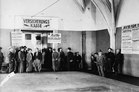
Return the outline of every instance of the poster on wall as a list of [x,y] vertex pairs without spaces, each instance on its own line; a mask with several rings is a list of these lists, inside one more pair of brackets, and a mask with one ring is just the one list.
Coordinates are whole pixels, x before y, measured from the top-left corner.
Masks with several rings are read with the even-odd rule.
[[121,39],[122,37],[121,42],[121,49],[122,53],[127,54],[139,54],[139,24],[135,24],[131,25],[125,26],[122,28],[122,36]]
[[61,43],[61,33],[50,33],[48,36],[48,43]]
[[23,45],[23,36],[22,32],[18,31],[13,31],[15,32],[11,32],[11,41],[12,45],[11,43],[12,46],[18,46],[16,47],[21,46]]
[[27,30],[58,30],[58,24],[59,26],[58,19],[59,18],[47,17],[23,17],[22,20],[22,29]]

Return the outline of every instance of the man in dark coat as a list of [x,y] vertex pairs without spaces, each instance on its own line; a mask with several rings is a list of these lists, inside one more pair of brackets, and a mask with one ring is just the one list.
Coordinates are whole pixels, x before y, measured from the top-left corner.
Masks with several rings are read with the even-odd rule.
[[62,48],[59,48],[58,51],[60,55],[60,68],[59,66],[60,70],[65,70],[66,69],[65,65],[66,65],[65,57],[65,53],[64,53]]
[[81,58],[80,54],[78,53],[80,52],[76,52],[74,58],[74,69],[76,70],[80,70]]
[[0,47],[0,69],[1,71],[2,64],[4,61],[4,56],[1,50],[2,50],[2,47]]
[[52,57],[52,61],[53,71],[58,71],[59,69],[59,63],[60,59],[59,61],[60,57],[60,54],[55,50],[57,49],[53,49]]
[[119,49],[116,50],[115,58],[115,62],[114,66],[115,74],[122,74],[123,64],[124,60],[124,56],[125,55],[121,54],[121,50]]
[[46,62],[45,65],[46,63],[46,67],[48,70],[52,70],[52,48],[50,47],[48,47],[46,51],[45,57],[46,59],[45,58]]
[[74,56],[72,51],[71,53],[71,48],[68,48],[67,53],[67,67],[68,71],[71,70],[73,70],[74,66]]
[[18,57],[19,65],[18,70],[19,68],[19,73],[23,73],[25,69],[24,65],[25,59],[24,47],[20,47],[20,51],[18,53]]
[[113,72],[113,68],[115,60],[115,56],[114,53],[113,53],[111,48],[108,48],[108,53],[106,53],[106,61],[105,68],[107,73],[112,73]]

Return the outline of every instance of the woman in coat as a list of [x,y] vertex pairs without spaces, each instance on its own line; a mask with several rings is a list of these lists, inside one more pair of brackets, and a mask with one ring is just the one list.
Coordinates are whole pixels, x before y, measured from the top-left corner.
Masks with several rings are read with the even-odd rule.
[[32,70],[33,64],[32,66],[33,58],[32,49],[29,48],[28,51],[26,58],[26,62],[27,60],[26,65],[26,72],[32,72]]
[[34,59],[33,66],[36,72],[40,72],[41,70],[42,58],[42,53],[38,50],[40,49],[36,48],[36,52],[34,54]]

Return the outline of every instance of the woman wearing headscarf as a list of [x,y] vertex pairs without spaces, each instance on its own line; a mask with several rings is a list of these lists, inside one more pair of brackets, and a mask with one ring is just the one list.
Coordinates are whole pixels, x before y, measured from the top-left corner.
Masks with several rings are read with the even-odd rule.
[[33,64],[32,66],[33,58],[32,49],[28,48],[28,51],[26,57],[26,62],[27,60],[26,65],[26,72],[32,72],[32,70]]
[[16,61],[15,57],[15,53],[13,48],[11,47],[9,50],[8,59],[9,57],[9,73],[13,72],[14,70],[15,72],[15,66],[16,65],[15,61],[16,63],[15,59]]

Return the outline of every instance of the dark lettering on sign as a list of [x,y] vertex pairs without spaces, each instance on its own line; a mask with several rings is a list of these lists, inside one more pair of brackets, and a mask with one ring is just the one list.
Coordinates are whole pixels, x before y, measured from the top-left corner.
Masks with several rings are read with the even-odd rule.
[[123,29],[126,29],[137,28],[139,27],[139,24],[131,24],[133,25],[128,25],[123,27]]
[[36,23],[45,24],[49,24],[50,19],[49,21],[47,18],[47,20],[35,19],[23,19],[24,23]]
[[30,24],[30,27],[41,28],[43,26],[40,24]]
[[27,27],[38,28],[46,28],[50,26],[50,20],[48,19],[23,19],[24,24],[23,25]]
[[131,30],[123,30],[123,33],[127,32],[131,32]]
[[54,38],[56,37],[59,38],[61,36],[58,34],[51,34],[51,37],[55,37]]

